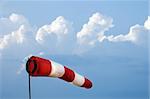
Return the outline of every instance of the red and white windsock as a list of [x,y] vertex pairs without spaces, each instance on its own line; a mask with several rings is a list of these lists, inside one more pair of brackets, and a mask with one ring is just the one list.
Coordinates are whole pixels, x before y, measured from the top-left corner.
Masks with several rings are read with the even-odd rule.
[[75,85],[77,86],[84,87],[88,89],[92,87],[92,82],[86,78],[77,73],[70,69],[65,66],[62,65],[51,60],[44,59],[39,57],[33,56],[29,58],[26,64],[26,69],[30,76],[43,76],[56,77],[64,80],[68,82],[70,82]]

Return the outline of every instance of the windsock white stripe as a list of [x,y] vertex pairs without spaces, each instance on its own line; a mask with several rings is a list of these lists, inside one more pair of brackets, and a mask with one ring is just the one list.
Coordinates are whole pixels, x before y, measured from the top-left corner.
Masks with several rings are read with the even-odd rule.
[[78,86],[82,86],[84,84],[85,80],[85,78],[79,74],[75,72],[75,77],[73,81],[71,82],[75,85]]
[[64,75],[65,71],[64,66],[51,60],[50,59],[51,65],[52,67],[51,66],[52,70],[51,68],[51,73],[48,75],[51,77],[62,77]]

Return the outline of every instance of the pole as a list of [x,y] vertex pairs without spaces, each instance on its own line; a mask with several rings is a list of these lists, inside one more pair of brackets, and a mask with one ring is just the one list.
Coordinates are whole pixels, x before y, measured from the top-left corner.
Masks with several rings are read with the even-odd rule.
[[29,83],[28,81],[29,87],[29,99],[31,99],[31,90],[30,79],[30,73],[28,77],[29,79],[28,78]]

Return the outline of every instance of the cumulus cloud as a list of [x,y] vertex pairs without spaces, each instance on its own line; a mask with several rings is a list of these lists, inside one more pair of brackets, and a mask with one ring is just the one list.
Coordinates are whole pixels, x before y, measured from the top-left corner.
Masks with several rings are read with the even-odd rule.
[[147,17],[149,18],[145,21],[144,26],[146,29],[150,30],[150,16]]
[[78,43],[82,45],[82,44],[93,45],[97,42],[99,41],[100,42],[104,42],[102,41],[106,38],[105,37],[104,33],[110,29],[112,26],[113,28],[113,23],[112,25],[113,20],[112,18],[104,15],[100,13],[96,13],[92,15],[89,19],[88,23],[84,24],[83,27],[80,32],[77,33],[77,37]]
[[50,54],[57,54],[67,52],[65,53],[70,53],[71,50],[73,46],[72,42],[75,42],[73,38],[75,37],[73,33],[72,32],[72,23],[67,20],[62,16],[57,17],[51,24],[40,27],[37,32],[33,32],[32,28],[28,20],[22,15],[17,14],[13,13],[8,18],[6,17],[1,18],[0,21],[0,26],[2,26],[3,28],[0,27],[0,54],[4,56],[23,57],[29,54],[30,53],[38,53],[41,51],[43,51],[39,54],[41,55],[45,53]]
[[[62,16],[57,17],[56,19],[49,24],[44,25],[38,28],[38,30],[34,33],[30,24],[28,20],[22,15],[17,14],[13,13],[8,17],[4,17],[0,18],[0,51],[4,53],[9,53],[7,52],[11,50],[3,50],[7,48],[12,50],[13,48],[16,52],[20,51],[20,53],[24,52],[24,55],[26,55],[33,52],[37,53],[41,51],[43,52],[41,54],[45,53],[48,54],[71,54],[77,51],[78,52],[83,51],[83,52],[90,49],[106,40],[110,42],[131,42],[135,44],[141,44],[146,43],[148,33],[150,29],[150,16],[147,17],[149,18],[145,21],[144,25],[140,25],[136,24],[137,25],[132,26],[127,34],[113,35],[108,35],[108,37],[105,33],[112,27],[113,27],[113,19],[100,13],[95,13],[90,17],[88,23],[84,24],[82,28],[79,32],[75,34],[73,31],[73,27],[72,22],[71,22],[67,20]],[[35,35],[32,34],[37,34]]]
[[26,29],[24,25],[21,25],[18,30],[14,31],[9,34],[5,35],[1,38],[0,39],[0,50],[4,49],[5,48],[11,44],[13,43],[18,44],[22,44],[23,43],[25,39],[24,34],[26,31]]
[[137,24],[131,27],[130,28],[128,33],[127,34],[113,35],[106,35],[106,31],[108,31],[112,26],[113,28],[113,23],[112,25],[113,19],[111,17],[105,16],[100,13],[94,13],[89,19],[88,23],[84,24],[83,27],[80,32],[77,33],[77,39],[78,47],[76,49],[75,53],[82,53],[94,48],[95,47],[104,41],[113,42],[127,42],[142,46],[143,46],[147,45],[148,41],[148,34],[150,31],[150,16],[147,17],[149,18],[145,21],[144,25],[141,25]]
[[127,34],[113,35],[106,36],[105,32],[110,29],[113,26],[112,21],[113,23],[113,19],[110,17],[105,16],[99,13],[97,13],[93,14],[89,19],[89,21],[88,23],[83,25],[83,27],[80,32],[77,33],[77,39],[79,44],[83,46],[84,45],[93,46],[97,45],[96,44],[98,40],[101,44],[104,40],[108,40],[110,42],[130,42],[136,44],[140,44],[138,45],[142,44],[147,43],[148,37],[148,33],[150,29],[150,16],[147,17],[149,18],[145,21],[144,25],[141,25],[137,24],[131,27],[128,33]]
[[0,53],[3,58],[8,58],[6,57],[14,58],[12,57],[18,58],[22,58],[28,54],[30,53],[39,51],[39,50],[36,43],[35,38],[33,34],[34,34],[32,29],[35,29],[33,28],[32,28],[28,20],[22,15],[13,13],[8,17],[4,17],[0,19],[0,26],[3,26],[1,27],[0,28]]
[[8,17],[1,17],[0,20],[0,35],[4,35],[8,34],[13,31],[15,31],[22,25],[23,25],[29,28],[30,26],[29,22],[28,21],[23,15],[13,13]]
[[[78,55],[83,52],[85,53],[91,49],[95,50],[93,51],[99,50],[98,45],[104,41],[105,39],[109,42],[131,42],[134,44],[146,44],[148,39],[148,33],[150,30],[150,16],[148,16],[148,18],[143,25],[135,24],[137,25],[132,26],[127,34],[113,35],[108,35],[108,37],[105,33],[112,27],[113,27],[113,19],[100,13],[95,13],[90,17],[88,22],[82,26],[82,30],[75,34],[73,30],[72,22],[71,22],[67,20],[62,16],[57,17],[56,19],[49,24],[44,25],[41,27],[39,27],[37,31],[33,32],[32,27],[27,19],[22,15],[17,14],[13,13],[8,17],[4,17],[0,18],[0,58],[7,58],[7,57],[11,58],[22,59],[30,54],[33,55],[39,55],[37,56],[48,54],[78,54]],[[19,74],[24,70],[27,57],[21,62],[22,63],[19,62],[22,66],[18,69],[17,74]],[[96,50],[93,48],[97,48]],[[34,54],[37,53],[39,54]]]
[[[73,44],[72,45],[74,38],[74,34],[72,32],[72,23],[67,20],[62,16],[57,17],[53,22],[50,23],[52,24],[45,25],[39,28],[36,35],[36,40],[39,44],[45,48],[50,52],[54,53],[59,52],[57,53],[61,52],[70,50],[70,49]],[[69,46],[71,47],[68,47]]]
[[42,27],[38,29],[36,37],[37,42],[42,43],[48,35],[50,35],[55,38],[59,40],[60,40],[65,36],[67,36],[70,31],[71,27],[71,23],[64,18],[63,16],[60,16],[56,18],[51,24],[42,26]]
[[148,15],[148,18],[145,22],[143,26],[138,24],[135,25],[131,27],[129,33],[128,33],[125,35],[121,34],[116,36],[112,35],[105,38],[106,39],[111,42],[131,42],[137,44],[142,44],[147,43],[148,38],[148,34],[150,30],[150,18]]
[[24,42],[26,38],[25,36],[27,36],[26,32],[29,32],[31,28],[29,27],[31,27],[28,20],[22,15],[13,13],[8,17],[1,17],[0,20],[0,50],[2,50],[9,46],[14,45],[16,46],[18,44],[23,44],[23,42]]

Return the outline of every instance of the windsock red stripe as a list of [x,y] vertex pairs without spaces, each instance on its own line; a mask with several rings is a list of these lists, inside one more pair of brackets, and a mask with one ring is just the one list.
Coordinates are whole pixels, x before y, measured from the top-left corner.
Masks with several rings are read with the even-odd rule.
[[92,82],[86,78],[85,77],[85,81],[84,84],[80,87],[84,87],[88,89],[92,87]]
[[64,66],[65,70],[65,72],[63,76],[59,78],[62,79],[68,82],[72,82],[73,81],[75,77],[75,73],[70,69]]
[[[52,69],[50,65],[51,65],[50,61],[47,60],[41,60],[41,59],[38,61],[37,62],[39,62],[39,64],[41,64],[43,67],[39,67],[39,74],[42,74],[42,76],[46,76],[49,75]],[[38,64],[38,63],[37,64]],[[41,63],[42,63],[42,64]]]

